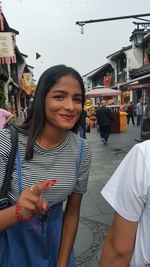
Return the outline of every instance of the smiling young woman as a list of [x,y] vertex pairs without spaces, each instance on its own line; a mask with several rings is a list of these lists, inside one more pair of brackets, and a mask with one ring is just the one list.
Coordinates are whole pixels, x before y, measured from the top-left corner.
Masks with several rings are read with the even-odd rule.
[[[12,182],[8,193],[12,206],[4,210],[0,211],[0,231],[3,231],[3,238],[0,238],[0,245],[5,249],[0,249],[0,267],[16,267],[20,266],[25,267],[39,267],[43,266],[56,267],[74,267],[75,263],[73,250],[73,246],[76,235],[79,220],[80,208],[83,193],[86,192],[90,166],[91,162],[91,153],[87,141],[82,139],[76,134],[84,105],[85,95],[84,85],[81,77],[78,72],[71,68],[63,65],[59,65],[47,69],[42,75],[39,80],[33,102],[27,118],[23,124],[18,126],[18,145],[20,156],[20,162],[21,168],[20,175],[17,175],[16,165],[12,175]],[[11,148],[10,133],[8,129],[4,129],[0,131],[0,141],[1,153],[0,160],[4,163],[0,165],[0,187],[2,183],[8,158]],[[64,199],[66,202],[66,207],[63,213],[62,207]],[[16,258],[15,256],[17,251],[19,252]]]

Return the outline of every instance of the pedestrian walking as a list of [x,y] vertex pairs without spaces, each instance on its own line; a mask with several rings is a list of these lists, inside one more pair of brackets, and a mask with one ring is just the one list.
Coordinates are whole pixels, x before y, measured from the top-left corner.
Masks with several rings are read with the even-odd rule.
[[130,122],[130,117],[132,121],[133,126],[134,124],[135,126],[134,119],[134,105],[132,101],[128,104],[127,108],[127,112],[126,110],[127,114],[127,122],[128,126]]
[[136,112],[137,122],[137,126],[140,126],[141,122],[142,111],[142,107],[141,100],[139,99],[137,104],[136,105]]
[[5,109],[4,108],[0,108],[0,129],[1,129],[8,125],[9,121],[10,123],[11,121],[14,116],[13,114],[9,112]]
[[[77,131],[81,114],[84,107],[85,93],[84,85],[81,77],[78,72],[71,68],[63,65],[57,65],[46,70],[40,77],[32,105],[28,115],[23,124],[17,126],[18,134],[17,167],[15,165],[12,177],[11,186],[8,192],[8,196],[11,202],[11,206],[0,211],[0,231],[2,234],[0,238],[0,266],[3,267],[47,267],[74,267],[75,263],[73,250],[73,246],[78,226],[81,201],[83,193],[86,192],[91,160],[91,154],[87,141],[81,138],[73,132]],[[0,188],[3,181],[8,157],[11,149],[10,134],[9,129],[4,129],[0,131],[0,145],[1,149],[0,158]],[[63,212],[62,205],[66,199],[66,204]]]
[[85,139],[86,139],[86,135],[87,125],[86,120],[87,122],[87,111],[85,110],[83,110],[81,116],[79,128],[80,137],[84,138]]
[[115,210],[116,212],[113,222],[105,241],[99,267],[143,267],[150,266],[150,250],[149,248],[150,236],[149,226],[150,212],[150,141],[149,140],[142,143],[135,145],[126,156],[110,179],[102,190],[102,195]]
[[109,136],[111,132],[111,126],[114,121],[114,118],[112,113],[110,109],[106,107],[106,102],[104,99],[101,104],[101,107],[97,109],[96,114],[97,122],[99,126],[100,134],[101,139],[104,144],[107,144]]

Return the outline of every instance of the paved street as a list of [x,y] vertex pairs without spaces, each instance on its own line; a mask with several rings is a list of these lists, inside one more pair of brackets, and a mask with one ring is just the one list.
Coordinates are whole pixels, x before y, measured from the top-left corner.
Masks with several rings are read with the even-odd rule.
[[81,217],[77,236],[75,244],[76,262],[76,267],[98,267],[99,261],[99,257],[103,240],[108,228],[112,221],[114,213],[113,209],[109,206],[100,194],[100,191],[121,161],[125,156],[132,146],[137,143],[134,138],[140,138],[140,128],[130,125],[125,133],[120,133],[112,134],[109,139],[109,142],[107,146],[102,143],[100,139],[99,134],[96,129],[92,129],[91,133],[87,134],[87,138],[92,150],[93,158],[88,187],[88,191],[83,198],[81,210]]

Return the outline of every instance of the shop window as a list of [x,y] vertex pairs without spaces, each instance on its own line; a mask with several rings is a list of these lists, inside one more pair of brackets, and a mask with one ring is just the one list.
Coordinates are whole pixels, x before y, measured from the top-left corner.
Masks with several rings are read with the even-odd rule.
[[118,73],[123,72],[126,68],[126,57],[127,56],[123,55],[119,57],[117,61],[118,71]]

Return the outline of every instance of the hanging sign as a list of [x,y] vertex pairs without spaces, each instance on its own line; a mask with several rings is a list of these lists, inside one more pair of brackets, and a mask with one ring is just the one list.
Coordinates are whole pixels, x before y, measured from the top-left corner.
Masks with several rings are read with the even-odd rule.
[[14,49],[12,37],[12,33],[8,32],[0,32],[0,58],[2,58],[13,57],[14,55]]
[[21,87],[26,93],[30,95],[31,94],[34,92],[35,88],[34,82],[33,81],[32,74],[30,73],[23,73],[21,80]]

